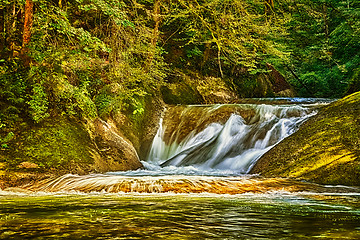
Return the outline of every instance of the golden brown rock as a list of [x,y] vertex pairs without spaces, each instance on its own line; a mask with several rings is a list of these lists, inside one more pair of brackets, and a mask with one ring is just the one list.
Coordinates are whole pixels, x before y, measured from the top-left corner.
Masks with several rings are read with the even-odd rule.
[[257,163],[250,173],[259,173],[266,177],[287,177],[307,180],[319,183],[326,184],[360,185],[360,91],[347,97],[333,103],[325,107],[314,117],[307,122],[294,134],[284,140],[264,155]]

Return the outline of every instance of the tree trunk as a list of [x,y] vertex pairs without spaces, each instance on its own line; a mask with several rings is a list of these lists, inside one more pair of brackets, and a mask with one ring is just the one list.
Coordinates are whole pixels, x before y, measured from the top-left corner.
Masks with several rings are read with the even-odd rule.
[[7,26],[5,27],[5,31],[7,34],[8,45],[10,50],[11,50],[12,57],[14,57],[18,55],[18,50],[16,40],[16,24],[17,20],[16,15],[16,4],[14,1],[14,3],[11,10],[11,20],[7,22]]
[[285,65],[285,66],[295,78],[300,84],[301,86],[305,88],[305,90],[309,93],[311,97],[314,97],[314,94],[306,85],[295,73],[288,65]]
[[[0,54],[2,53],[5,47],[5,42],[6,44],[5,40],[6,36],[5,29],[5,13],[4,9],[0,9],[0,34],[4,37],[0,37]],[[2,57],[1,55],[0,57]]]
[[31,32],[33,20],[33,1],[31,0],[26,0],[25,7],[25,17],[23,35],[23,41],[22,46],[26,53],[26,50],[27,46],[31,39]]
[[323,9],[324,25],[324,30],[327,41],[329,38],[329,27],[327,13],[327,8],[326,4],[323,5]]
[[161,19],[160,14],[160,0],[155,0],[154,7],[153,11],[154,11],[153,15],[153,19],[155,24],[153,32],[153,38],[151,40],[151,44],[154,46],[152,47],[156,47],[157,42],[159,33],[159,27]]
[[15,3],[13,4],[12,15],[13,21],[12,28],[15,29],[16,29],[16,4]]
[[222,48],[218,47],[218,61],[220,76],[222,78],[224,78],[224,75],[222,70],[221,59],[221,49]]
[[159,33],[159,27],[161,22],[160,11],[160,1],[162,0],[155,0],[153,10],[153,20],[155,24],[154,26],[153,33],[151,40],[152,49],[148,58],[146,66],[146,71],[149,71],[151,65],[156,53],[156,47],[158,39]]
[[264,1],[265,7],[265,13],[271,12],[273,10],[274,6],[273,0],[266,0]]

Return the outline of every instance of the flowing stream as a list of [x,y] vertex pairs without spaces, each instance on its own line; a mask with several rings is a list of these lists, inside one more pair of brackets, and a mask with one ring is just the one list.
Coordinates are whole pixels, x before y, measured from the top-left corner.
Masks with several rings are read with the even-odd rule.
[[303,122],[316,113],[315,109],[298,105],[269,105],[241,104],[239,105],[189,106],[185,108],[179,107],[181,111],[170,111],[160,123],[160,127],[154,139],[148,159],[145,163],[148,168],[153,164],[152,170],[159,166],[166,171],[166,167],[185,167],[189,166],[198,173],[208,174],[212,173],[223,175],[236,175],[248,173],[259,157],[283,139],[296,131]]
[[308,118],[316,114],[319,103],[293,99],[297,103],[289,102],[282,104],[255,104],[251,103],[230,105],[188,106],[175,106],[168,109],[162,119],[147,158],[143,160],[144,169],[133,171],[81,176],[68,174],[58,178],[45,180],[37,184],[14,190],[0,191],[0,239],[315,239],[360,239],[360,189],[355,187],[335,186],[324,186],[295,180],[254,176],[248,174],[258,159],[271,148],[298,129]]

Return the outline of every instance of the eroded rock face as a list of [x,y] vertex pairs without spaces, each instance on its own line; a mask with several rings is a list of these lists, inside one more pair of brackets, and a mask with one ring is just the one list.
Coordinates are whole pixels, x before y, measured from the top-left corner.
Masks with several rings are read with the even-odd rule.
[[160,120],[164,115],[166,109],[165,104],[161,99],[155,98],[151,98],[153,99],[149,99],[146,105],[145,112],[145,117],[142,126],[142,130],[140,135],[141,143],[138,153],[141,160],[145,160],[147,158],[150,151],[151,145],[159,127],[159,124]]
[[238,101],[238,97],[236,93],[229,87],[223,79],[214,77],[209,77],[201,76],[197,74],[190,76],[180,74],[176,76],[176,81],[170,83],[166,86],[162,87],[161,91],[162,97],[165,103],[174,105],[179,104],[216,104],[220,103],[224,104],[231,103]]
[[94,154],[95,162],[95,169],[100,172],[113,171],[118,171],[135,170],[142,167],[142,165],[137,154],[136,150],[129,140],[128,140],[117,130],[115,126],[111,125],[104,121],[100,119],[96,119],[94,122],[94,134],[95,136],[94,141],[99,150]]
[[360,91],[345,98],[335,102],[323,108],[318,114],[303,125],[296,133],[285,139],[259,159],[257,163],[250,173],[255,173],[260,174],[266,177],[286,177],[302,179],[323,184],[336,184],[360,186]]
[[294,97],[294,92],[292,88],[285,78],[275,67],[268,63],[266,65],[270,72],[268,75],[270,81],[272,90],[276,96],[287,97]]
[[245,108],[240,106],[232,105],[223,105],[218,107],[200,106],[187,107],[185,106],[178,106],[170,107],[166,113],[164,119],[163,125],[167,127],[165,128],[164,141],[170,145],[175,141],[179,143],[195,129],[196,130],[195,134],[199,133],[206,128],[209,124],[214,123],[219,123],[224,124],[229,118],[233,114],[237,114],[241,116],[246,122],[250,121],[255,115],[255,110],[252,108]]

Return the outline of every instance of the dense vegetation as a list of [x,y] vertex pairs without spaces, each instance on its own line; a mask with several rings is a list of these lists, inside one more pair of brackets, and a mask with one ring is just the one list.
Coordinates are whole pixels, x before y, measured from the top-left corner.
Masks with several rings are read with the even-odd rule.
[[4,123],[7,118],[30,117],[36,122],[56,114],[77,115],[88,118],[107,115],[115,109],[127,111],[131,114],[140,116],[144,110],[144,96],[158,94],[161,87],[178,80],[179,73],[204,75],[222,78],[233,89],[244,96],[257,86],[256,76],[269,71],[265,64],[271,64],[281,71],[301,96],[340,97],[348,91],[355,91],[359,89],[360,1],[356,0],[339,1],[327,0],[276,1],[268,0],[206,0],[202,1],[160,0],[117,1],[113,0],[66,0],[62,1],[28,0],[5,0],[0,3],[1,37],[0,52],[1,118]]
[[[146,98],[166,94],[169,84],[182,84],[187,79],[196,76],[212,77],[215,86],[219,80],[241,97],[271,96],[275,93],[267,91],[259,92],[262,82],[258,80],[270,71],[272,66],[280,71],[291,84],[299,96],[338,97],[359,90],[360,0],[339,1],[331,0],[281,0],[277,1],[267,0],[128,0],[1,0],[0,5],[0,139],[3,149],[12,137],[11,129],[25,120],[38,123],[47,118],[63,115],[84,119],[105,118],[115,111],[123,111],[135,122],[141,122],[145,110]],[[192,94],[197,92],[186,85],[185,91]]]

